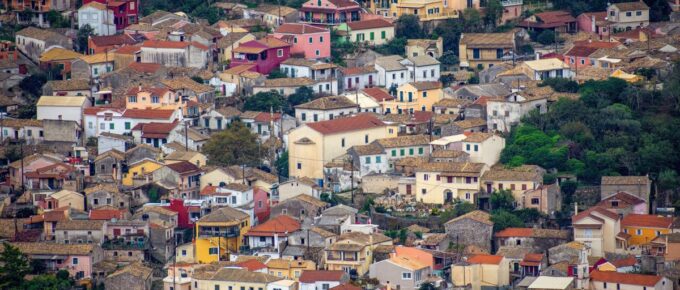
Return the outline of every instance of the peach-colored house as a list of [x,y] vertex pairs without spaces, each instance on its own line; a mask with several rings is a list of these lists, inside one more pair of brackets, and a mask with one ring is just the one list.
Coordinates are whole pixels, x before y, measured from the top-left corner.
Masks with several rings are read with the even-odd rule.
[[61,270],[66,270],[77,280],[88,278],[92,278],[92,273],[93,265],[103,260],[103,251],[98,245],[92,244],[61,244],[41,242],[31,243],[20,242],[11,244],[16,247],[31,260],[39,260],[43,261],[47,271],[54,272]]
[[181,98],[172,91],[166,88],[152,87],[143,87],[135,87],[128,90],[125,100],[127,109],[159,109],[176,110],[182,106]]
[[278,27],[273,36],[292,45],[290,53],[294,57],[303,57],[307,59],[320,59],[330,57],[330,49],[331,45],[330,36],[330,30],[306,24],[298,23],[286,23]]
[[18,160],[13,162],[9,164],[10,178],[10,183],[13,188],[18,189],[23,185],[28,186],[25,182],[22,184],[22,179],[24,179],[22,172],[24,174],[36,171],[38,169],[46,167],[55,164],[62,162],[57,156],[45,155],[37,153],[23,158],[23,172],[22,169],[22,160]]

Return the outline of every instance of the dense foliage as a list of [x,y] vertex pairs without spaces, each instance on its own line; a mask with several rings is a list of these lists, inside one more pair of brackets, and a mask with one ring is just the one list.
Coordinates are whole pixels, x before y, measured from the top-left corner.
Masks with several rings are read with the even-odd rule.
[[[605,11],[608,3],[631,2],[628,0],[555,0],[552,1],[554,9],[561,9],[570,11],[573,16],[577,16],[584,12]],[[650,21],[654,22],[661,21],[665,21],[669,20],[669,15],[671,11],[668,1],[664,0],[643,0],[650,8]]]
[[190,0],[178,1],[156,0],[146,0],[141,2],[141,10],[143,15],[148,15],[158,10],[162,10],[172,12],[183,12],[193,17],[204,19],[207,20],[211,25],[224,17],[222,9],[217,9],[211,6],[214,1]]
[[229,128],[225,130],[212,135],[201,151],[208,156],[211,164],[223,166],[236,165],[242,165],[255,166],[259,164],[259,156],[257,138],[242,122],[237,121],[230,124]]

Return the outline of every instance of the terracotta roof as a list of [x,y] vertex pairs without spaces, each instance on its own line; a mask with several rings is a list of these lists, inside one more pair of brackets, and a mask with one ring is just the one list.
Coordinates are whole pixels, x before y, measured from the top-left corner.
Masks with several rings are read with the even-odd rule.
[[376,155],[384,153],[383,149],[376,143],[375,142],[365,145],[356,145],[351,147],[350,149],[360,156],[369,155]]
[[542,171],[541,167],[534,165],[525,165],[513,168],[505,168],[504,165],[495,165],[490,170],[486,171],[482,177],[482,180],[507,181],[533,181],[542,182]]
[[470,155],[463,151],[457,150],[434,150],[430,155],[431,157],[436,158],[455,158],[460,157],[464,155]]
[[332,3],[334,5],[339,8],[342,8],[355,6],[359,7],[359,5],[357,2],[350,0],[329,0],[328,2]]
[[153,63],[145,63],[133,62],[128,65],[128,69],[129,68],[141,73],[154,73],[158,71],[162,66],[161,64]]
[[305,124],[312,129],[322,134],[335,134],[345,132],[356,131],[376,128],[384,126],[386,125],[374,116],[370,114],[361,114],[351,117],[339,118],[331,120]]
[[508,228],[496,233],[495,237],[507,238],[510,237],[521,237],[542,238],[557,239],[568,240],[569,238],[570,232],[565,230],[551,229],[524,228],[523,228]]
[[631,1],[633,2],[614,3],[611,5],[616,7],[621,11],[628,11],[645,10],[649,10],[649,8],[644,2],[640,1]]
[[266,79],[261,87],[293,87],[308,86],[312,85],[316,83],[315,81],[309,78],[305,77],[300,77],[296,78],[288,78]]
[[495,135],[491,133],[479,132],[472,132],[471,134],[467,135],[467,136],[463,141],[463,142],[480,143],[494,136]]
[[16,129],[20,128],[29,127],[43,127],[42,120],[28,119],[0,119],[0,127],[11,127]]
[[632,214],[632,213],[625,216],[621,222],[621,225],[625,227],[638,227],[661,228],[670,228],[673,222],[673,218],[669,217],[658,216],[645,214]]
[[279,215],[271,219],[250,229],[246,235],[247,236],[273,236],[276,234],[280,236],[287,236],[287,235],[300,230],[301,224],[298,220],[287,215]]
[[245,220],[249,218],[248,214],[239,210],[229,207],[224,207],[212,211],[212,212],[200,218],[198,222],[201,223],[214,223],[212,222],[218,223],[223,222],[221,223],[232,222],[239,222]]
[[460,39],[460,44],[465,44],[469,48],[514,48],[514,33],[462,33]]
[[385,101],[388,100],[392,100],[395,98],[388,93],[388,92],[383,89],[377,87],[373,87],[371,88],[367,88],[362,90],[363,93],[368,96],[379,102]]
[[471,101],[467,100],[468,99],[450,98],[444,98],[439,101],[432,106],[437,107],[456,108],[471,104]]
[[543,254],[539,253],[529,253],[525,255],[523,259],[520,263],[521,266],[538,266],[542,263],[544,256]]
[[355,21],[347,23],[347,24],[352,31],[359,30],[371,29],[389,27],[394,27],[394,24],[387,20],[383,18],[377,18],[373,19],[370,19],[358,21]]
[[629,205],[637,205],[645,202],[646,201],[636,196],[626,192],[618,192],[614,194],[613,194],[602,199],[597,205],[600,206],[606,207],[610,207],[611,205],[610,201],[613,200],[617,200],[617,201],[625,203]]
[[105,46],[126,45],[131,45],[136,43],[136,40],[131,36],[127,34],[123,33],[122,34],[118,34],[106,36],[90,36],[90,40],[97,46]]
[[278,29],[274,33],[291,34],[297,34],[318,33],[329,32],[329,30],[314,26],[306,24],[296,23],[285,23],[278,27]]
[[486,126],[487,123],[485,119],[481,118],[468,118],[459,121],[455,121],[453,124],[463,129],[467,129],[476,127],[485,126]]
[[170,133],[178,124],[178,122],[168,123],[159,123],[154,122],[150,123],[141,123],[132,128],[133,132],[138,130],[142,132],[142,138],[166,138]]
[[328,289],[331,290],[329,289],[337,290],[361,290],[362,288],[349,283],[343,283],[331,288]]
[[267,265],[256,259],[250,259],[236,264],[237,266],[242,267],[252,272],[267,268]]
[[93,252],[95,245],[91,244],[61,244],[45,242],[23,243],[11,243],[11,245],[17,247],[23,254],[30,255],[89,255]]
[[299,282],[304,283],[313,283],[319,281],[341,281],[346,276],[345,272],[339,270],[337,271],[315,270],[304,270],[299,278]]
[[318,207],[326,207],[328,204],[316,198],[306,194],[299,194],[281,203],[285,203],[286,201],[299,200],[300,200]]
[[455,222],[456,222],[460,220],[467,219],[471,219],[488,225],[492,225],[494,224],[491,220],[490,215],[486,212],[479,210],[475,210],[473,211],[458,217],[450,220],[445,223],[447,224]]
[[405,135],[396,137],[379,139],[375,140],[384,148],[410,147],[413,146],[422,146],[429,145],[430,139],[430,135]]
[[533,234],[533,229],[531,228],[507,228],[497,233],[496,232],[495,237],[531,237]]
[[623,267],[628,267],[635,266],[637,263],[637,259],[633,256],[629,256],[629,257],[621,259],[611,261],[612,264],[618,268]]
[[153,95],[161,96],[165,94],[165,93],[170,91],[166,88],[156,87],[142,87],[136,86],[138,87],[134,87],[130,88],[127,92],[127,95],[136,95],[141,92],[147,92],[152,94]]
[[342,73],[346,76],[359,75],[366,74],[375,73],[378,71],[373,67],[375,66],[364,66],[360,67],[342,68],[341,69]]
[[115,218],[116,219],[123,219],[124,217],[124,213],[122,210],[114,209],[94,209],[89,211],[89,219],[92,220],[110,220]]
[[173,90],[188,89],[193,91],[197,93],[205,93],[214,91],[214,88],[211,86],[199,83],[188,77],[178,77],[180,78],[167,79],[162,81],[163,84]]
[[[583,211],[572,217],[572,222],[575,222],[589,216],[591,216],[591,214],[595,212],[615,220],[619,220],[619,215],[611,211],[604,208],[597,206],[595,206]],[[598,219],[600,219],[595,216],[592,216]]]
[[646,185],[650,182],[648,176],[602,176],[601,180],[601,184],[606,185]]
[[331,110],[345,108],[353,108],[358,106],[346,98],[341,96],[330,96],[328,97],[324,97],[313,100],[312,101],[295,106],[296,109],[326,110]]
[[628,273],[610,272],[606,272],[595,270],[590,273],[590,277],[591,281],[614,283],[632,285],[638,285],[651,287],[656,285],[663,277],[662,276],[650,275],[636,274]]
[[493,264],[497,265],[501,263],[502,259],[504,258],[503,256],[493,255],[482,254],[478,254],[472,256],[468,258],[467,262],[471,264]]
[[83,56],[83,55],[72,50],[66,49],[59,47],[55,47],[43,52],[40,56],[40,62],[45,62],[65,60],[70,60],[79,58]]
[[595,47],[585,46],[578,46],[578,45],[573,47],[568,51],[564,54],[565,56],[576,57],[588,57],[593,53],[599,49],[599,48]]
[[[122,275],[131,275],[140,278],[143,282],[150,278],[153,272],[153,269],[143,265],[141,262],[135,262],[121,268],[113,273],[109,274],[106,279]],[[130,278],[125,278],[128,279]],[[106,282],[109,283],[111,282]]]
[[172,164],[167,164],[166,167],[167,167],[178,173],[183,174],[200,171],[200,168],[199,168],[194,164],[190,162],[186,161],[179,161],[181,162],[170,163]]
[[254,283],[267,284],[276,281],[283,280],[283,278],[263,273],[257,272],[252,272],[244,269],[226,268],[222,268],[215,272],[201,272],[200,275],[195,275],[198,277],[191,277],[197,280],[202,280],[225,281],[244,283]]
[[411,257],[401,256],[394,256],[389,259],[389,261],[401,267],[414,271],[422,269],[428,267],[427,265],[421,263],[420,261],[409,258]]
[[418,91],[427,90],[441,89],[442,87],[442,83],[438,81],[420,81],[418,82],[414,82],[408,83],[412,86],[418,90]]
[[153,48],[179,49],[183,49],[191,45],[193,43],[187,42],[170,41],[160,40],[148,40],[143,42],[142,47]]
[[146,119],[163,119],[167,120],[172,116],[175,111],[174,110],[154,109],[128,109],[123,113],[123,117],[127,118]]
[[559,11],[553,11],[543,12],[535,14],[537,18],[539,18],[543,23],[548,24],[562,24],[576,21],[576,19],[572,16],[570,12],[558,10]]
[[455,173],[459,176],[479,176],[481,172],[486,165],[482,163],[460,162],[428,162],[430,163],[421,164],[415,171],[422,172],[432,172],[451,173]]
[[35,27],[30,26],[28,27],[23,29],[17,32],[16,31],[16,35],[21,36],[28,37],[44,41],[53,38],[65,38],[67,37],[63,35],[49,30],[37,28]]
[[63,221],[59,221],[56,226],[56,230],[102,230],[104,225],[105,221],[99,220],[67,220]]

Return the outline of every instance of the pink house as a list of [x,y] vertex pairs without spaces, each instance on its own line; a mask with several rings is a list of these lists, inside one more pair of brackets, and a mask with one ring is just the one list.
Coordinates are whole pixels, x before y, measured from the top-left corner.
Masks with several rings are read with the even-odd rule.
[[269,219],[270,213],[270,203],[268,193],[264,190],[260,188],[256,187],[253,191],[254,207],[254,213],[255,217],[259,223],[263,223],[265,221]]
[[357,2],[350,0],[309,0],[299,9],[301,20],[299,22],[328,25],[336,25],[347,22],[359,21],[361,17],[360,14],[362,10],[361,6]]
[[33,243],[25,243],[13,243],[12,245],[16,247],[31,260],[41,260],[44,264],[48,272],[56,272],[60,270],[66,270],[77,280],[88,278],[92,278],[92,273],[93,265],[103,260],[103,251],[98,245],[92,244],[60,244],[43,242]]
[[598,34],[602,40],[602,36],[608,34],[607,19],[606,21],[607,14],[606,10],[601,12],[588,12],[580,14],[577,18],[577,24],[579,30],[584,32]]
[[249,70],[264,74],[268,74],[273,70],[279,67],[280,63],[284,61],[290,57],[290,52],[291,46],[290,44],[272,36],[268,36],[268,37],[258,40],[249,41],[241,44],[232,51],[232,58],[230,68],[242,65],[253,65]]
[[306,24],[294,23],[287,23],[278,27],[274,34],[275,37],[284,41],[292,45],[290,51],[291,55],[295,57],[303,57],[307,59],[313,59],[330,58],[330,52],[331,43],[330,38],[330,30]]
[[598,49],[597,47],[583,46],[574,46],[568,51],[564,54],[564,62],[571,66],[573,68],[578,68],[592,65],[590,55],[597,51]]

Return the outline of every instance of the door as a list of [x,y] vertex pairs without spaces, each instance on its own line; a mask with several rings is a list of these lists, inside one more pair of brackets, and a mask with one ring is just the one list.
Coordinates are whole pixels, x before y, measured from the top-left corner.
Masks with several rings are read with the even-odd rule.
[[348,78],[348,89],[352,89],[352,78]]
[[492,191],[492,186],[491,184],[487,184],[487,188],[486,189],[487,193],[491,193]]
[[113,229],[113,233],[114,237],[117,237],[121,235],[121,230],[119,229]]
[[406,193],[407,195],[411,195],[412,193],[412,186],[411,184],[407,184],[406,187]]
[[368,78],[368,86],[371,87],[373,86],[373,79],[372,75],[369,75]]

